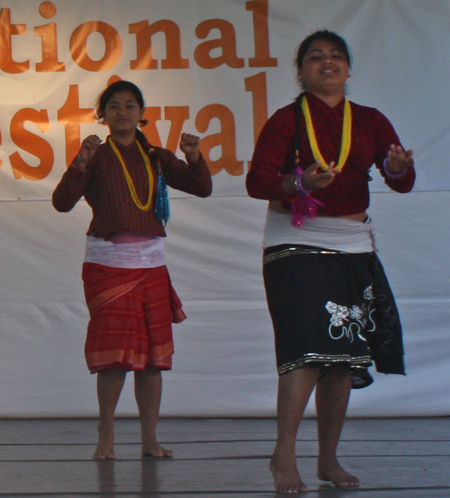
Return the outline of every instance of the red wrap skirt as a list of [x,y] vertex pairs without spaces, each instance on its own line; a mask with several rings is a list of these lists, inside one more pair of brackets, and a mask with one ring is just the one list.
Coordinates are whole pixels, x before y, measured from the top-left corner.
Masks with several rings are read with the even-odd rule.
[[85,350],[86,362],[91,373],[114,368],[140,371],[150,368],[165,370],[171,370],[173,351],[172,322],[181,322],[185,317],[181,307],[181,302],[172,286],[166,266],[151,268],[128,269],[108,267],[94,263],[84,263],[82,274],[87,305],[90,313]]

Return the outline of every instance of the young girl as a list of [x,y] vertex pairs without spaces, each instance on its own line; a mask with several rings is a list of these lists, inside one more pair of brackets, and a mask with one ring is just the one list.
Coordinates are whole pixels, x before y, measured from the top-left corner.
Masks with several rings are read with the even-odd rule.
[[162,385],[161,370],[170,370],[173,347],[171,322],[178,323],[185,318],[180,301],[173,288],[164,261],[165,223],[168,218],[168,205],[166,185],[200,197],[210,196],[212,189],[212,181],[207,165],[199,151],[199,137],[187,134],[181,134],[180,148],[186,155],[185,163],[168,150],[151,146],[137,126],[143,123],[144,103],[141,91],[131,82],[119,81],[110,85],[99,97],[96,112],[98,120],[109,127],[110,135],[104,143],[94,134],[83,140],[79,153],[65,173],[53,194],[53,205],[60,212],[69,212],[83,195],[92,209],[93,215],[87,234],[86,252],[82,274],[86,299],[90,314],[85,351],[87,364],[91,373],[97,373],[97,387],[100,417],[98,444],[93,459],[115,459],[113,418],[127,371],[134,371],[135,394],[140,416],[142,437],[142,452],[143,456],[170,457],[173,452],[157,444],[156,429],[160,406]]

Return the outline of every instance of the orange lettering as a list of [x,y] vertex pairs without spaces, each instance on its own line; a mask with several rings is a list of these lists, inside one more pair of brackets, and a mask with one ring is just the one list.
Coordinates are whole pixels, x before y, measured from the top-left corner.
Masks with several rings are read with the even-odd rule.
[[116,82],[121,80],[121,78],[117,75],[112,75],[108,80],[107,87]]
[[266,73],[262,72],[251,77],[245,78],[245,87],[246,91],[252,92],[253,116],[253,124],[254,142],[256,145],[256,142],[262,129],[268,118],[267,90],[266,77]]
[[246,10],[253,11],[254,42],[255,48],[255,56],[249,59],[249,67],[277,67],[278,65],[277,59],[270,57],[268,19],[268,0],[252,0],[246,2]]
[[56,6],[50,1],[45,1],[40,4],[39,8],[39,12],[43,18],[48,19],[52,18],[55,16],[56,12]]
[[69,167],[72,161],[77,154],[81,144],[80,125],[83,124],[95,123],[94,113],[91,108],[85,108],[83,109],[79,107],[79,89],[78,85],[70,85],[68,97],[62,108],[58,111],[57,115],[58,123],[64,125],[65,129],[66,155],[65,153],[67,167]]
[[183,125],[185,121],[189,119],[189,106],[169,106],[165,108],[165,119],[171,121],[171,125],[166,146],[166,148],[170,150],[175,153],[177,149],[181,134]]
[[53,166],[54,160],[54,155],[53,150],[49,143],[40,137],[26,130],[24,127],[25,122],[33,122],[39,129],[43,133],[49,130],[51,126],[49,122],[47,110],[42,110],[38,111],[30,108],[19,110],[12,118],[10,130],[11,138],[16,145],[25,151],[39,158],[40,162],[39,166],[30,166],[23,160],[18,152],[16,152],[9,156],[15,179],[25,178],[36,181],[45,178],[50,172]]
[[26,34],[26,25],[22,24],[11,24],[10,13],[10,8],[2,8],[0,12],[0,69],[6,73],[15,74],[25,72],[29,70],[29,61],[25,61],[19,63],[13,60],[12,51],[12,35],[19,35]]
[[[65,64],[58,61],[57,50],[57,34],[56,23],[49,23],[48,25],[36,27],[34,31],[35,36],[40,36],[42,39],[42,62],[36,64],[36,72],[59,72],[65,70]],[[49,1],[41,3],[39,11],[42,16],[47,19],[54,17],[56,13],[56,8],[52,2]]]
[[[206,132],[212,119],[217,118],[220,122],[222,132],[203,137],[200,144],[200,149],[203,155],[206,159],[212,175],[219,173],[224,168],[231,176],[238,176],[243,174],[243,161],[238,161],[236,157],[236,144],[235,121],[232,112],[225,106],[218,104],[211,104],[201,109],[196,118],[196,127],[200,133]],[[210,157],[210,150],[217,146],[221,146],[222,152],[222,156],[217,160],[213,161]]]
[[[189,106],[169,106],[165,108],[165,119],[171,121],[171,124],[167,141],[165,148],[175,153],[177,149],[183,125],[185,120],[189,119]],[[146,107],[143,118],[148,120],[148,124],[142,127],[142,130],[149,139],[150,143],[155,146],[162,147],[162,143],[156,124],[156,122],[161,120],[161,108],[157,107]]]
[[[73,59],[83,70],[96,72],[109,70],[119,62],[122,52],[122,43],[119,33],[109,24],[99,21],[90,21],[82,24],[75,29],[70,39],[70,51]],[[87,53],[87,40],[90,35],[97,32],[103,37],[105,44],[105,52],[103,57],[97,61],[92,60]]]
[[156,121],[161,120],[161,107],[146,107],[144,112],[143,119],[145,119],[149,122],[144,126],[142,128],[143,133],[147,136],[148,139],[151,144],[158,147],[162,147],[161,141],[158,130],[156,126]]
[[181,47],[180,30],[178,26],[175,22],[168,20],[162,20],[149,25],[149,21],[143,21],[129,25],[129,32],[136,35],[137,58],[129,63],[132,70],[147,69],[158,69],[158,63],[153,57],[151,37],[158,32],[164,32],[166,41],[166,59],[162,60],[161,69],[183,69],[189,67],[189,60],[181,57]]
[[[221,38],[207,41],[202,43],[196,47],[194,54],[195,60],[199,66],[208,69],[215,68],[221,65],[225,64],[233,68],[241,68],[245,66],[244,59],[237,57],[236,48],[236,39],[235,30],[232,24],[227,21],[219,19],[213,19],[201,22],[196,28],[196,34],[198,38],[203,39],[207,37],[212,29],[218,29],[221,34]],[[220,56],[216,57],[211,57],[210,52],[217,48],[221,48],[222,52]]]

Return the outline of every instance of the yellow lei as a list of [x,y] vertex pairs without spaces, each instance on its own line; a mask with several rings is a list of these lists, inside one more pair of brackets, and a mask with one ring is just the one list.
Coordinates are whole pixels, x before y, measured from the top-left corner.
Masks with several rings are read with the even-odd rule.
[[149,182],[149,186],[148,199],[145,205],[141,203],[137,195],[136,190],[131,177],[128,171],[124,161],[120,152],[117,148],[112,139],[108,136],[108,142],[118,159],[122,167],[123,171],[129,191],[133,201],[137,208],[143,211],[148,211],[150,208],[152,203],[153,183],[153,174],[150,163],[150,160],[148,156],[141,147],[140,143],[136,140],[137,145],[144,161],[148,176]]
[[[344,109],[343,126],[340,156],[335,169],[342,169],[346,162],[350,151],[351,145],[352,119],[351,107],[349,101],[345,98]],[[320,163],[320,168],[326,171],[329,167],[322,155],[319,149],[308,103],[306,97],[304,96],[301,103],[302,110],[305,118],[306,125],[306,129],[310,145],[313,153],[314,159]]]

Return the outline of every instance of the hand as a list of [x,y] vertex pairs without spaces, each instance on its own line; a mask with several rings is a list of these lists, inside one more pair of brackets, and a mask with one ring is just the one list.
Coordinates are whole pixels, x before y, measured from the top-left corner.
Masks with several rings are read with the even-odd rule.
[[183,133],[180,140],[180,147],[181,151],[185,153],[186,157],[192,162],[194,163],[198,161],[200,157],[199,146],[200,142],[200,138],[194,135]]
[[75,161],[76,165],[79,169],[84,170],[87,164],[94,156],[98,148],[102,141],[97,135],[91,135],[83,140],[82,144]]
[[393,174],[397,174],[401,173],[407,169],[414,166],[413,154],[413,150],[404,151],[401,146],[396,146],[392,144],[389,151],[388,150],[386,161],[384,167],[387,172]]
[[305,190],[321,189],[325,188],[329,185],[334,181],[336,175],[341,173],[342,169],[335,169],[335,162],[331,162],[328,166],[328,170],[320,172],[318,172],[320,166],[320,162],[315,162],[309,166],[305,169],[302,175],[302,185]]

